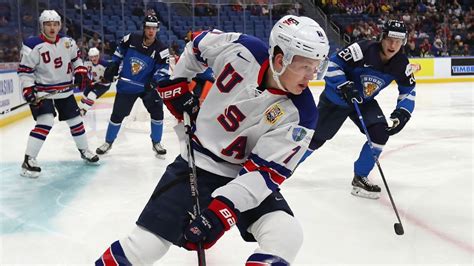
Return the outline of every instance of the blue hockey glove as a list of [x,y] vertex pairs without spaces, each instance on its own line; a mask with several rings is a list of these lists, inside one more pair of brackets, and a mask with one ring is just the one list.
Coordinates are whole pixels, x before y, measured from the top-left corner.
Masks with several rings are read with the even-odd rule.
[[39,103],[35,102],[37,101],[36,91],[35,86],[33,86],[24,88],[23,89],[22,93],[24,98],[29,104],[33,105],[37,105]]
[[203,243],[203,248],[207,249],[213,246],[222,235],[234,225],[237,223],[239,211],[235,209],[232,202],[224,197],[219,196],[212,200],[208,207],[202,211],[201,215],[195,219],[188,225],[184,231],[184,240],[182,244],[183,247],[188,250],[196,250],[199,242]]
[[81,91],[85,90],[89,85],[90,87],[90,81],[87,75],[88,72],[86,67],[82,66],[80,66],[76,68],[74,72],[74,84],[79,87],[79,88]]
[[400,132],[409,120],[411,118],[411,114],[407,111],[404,109],[398,108],[400,109],[396,109],[391,113],[390,118],[394,124],[386,129],[388,134],[391,135],[398,134],[396,133]]
[[350,81],[346,81],[338,86],[337,88],[345,101],[347,102],[349,106],[353,106],[353,101],[355,101],[359,103],[363,103],[363,99],[360,95],[359,92],[356,87],[355,89],[354,82]]
[[163,80],[159,81],[157,90],[164,103],[172,114],[179,120],[183,120],[183,113],[186,112],[190,115],[191,119],[195,119],[199,110],[199,99],[189,90],[188,83],[186,78],[179,78],[171,80]]

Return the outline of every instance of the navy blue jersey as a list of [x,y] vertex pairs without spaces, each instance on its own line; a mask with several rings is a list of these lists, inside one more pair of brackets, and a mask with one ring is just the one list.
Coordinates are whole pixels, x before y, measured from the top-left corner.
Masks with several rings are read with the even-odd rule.
[[148,47],[143,44],[143,36],[140,34],[132,33],[123,37],[122,41],[118,46],[111,60],[122,64],[117,85],[117,91],[121,93],[127,93],[129,94],[140,93],[144,91],[144,85],[153,79],[157,81],[163,78],[167,78],[169,74],[168,56],[169,56],[168,48],[162,44],[158,39],[152,45]]
[[325,77],[326,84],[325,91],[327,98],[336,104],[346,106],[347,105],[336,87],[348,80],[353,81],[360,94],[363,98],[365,102],[371,101],[378,93],[389,85],[393,80],[398,84],[399,95],[396,108],[402,108],[412,113],[414,109],[416,92],[415,87],[416,83],[413,74],[413,69],[408,60],[405,54],[400,51],[385,64],[382,61],[380,56],[381,46],[380,42],[368,41],[361,41],[352,44],[331,56],[328,71]]

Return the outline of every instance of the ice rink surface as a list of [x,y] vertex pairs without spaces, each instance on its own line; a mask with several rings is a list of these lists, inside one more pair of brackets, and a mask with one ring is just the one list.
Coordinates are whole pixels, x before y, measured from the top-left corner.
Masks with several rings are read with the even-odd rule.
[[[445,84],[421,84],[417,86],[417,100],[414,114],[404,130],[390,139],[383,152],[380,161],[404,225],[405,235],[397,236],[392,228],[396,218],[384,187],[380,200],[372,200],[355,197],[350,194],[354,162],[366,138],[348,119],[335,138],[317,151],[299,167],[293,176],[282,185],[282,191],[303,227],[306,239],[294,265],[474,265],[473,172],[473,104],[474,87],[473,83],[450,83]],[[0,264],[47,265],[91,265],[111,243],[129,232],[166,167],[178,155],[177,139],[172,129],[173,121],[169,116],[165,123],[163,142],[168,151],[166,160],[155,159],[146,129],[129,125],[123,127],[110,153],[101,157],[101,166],[88,166],[83,163],[75,146],[66,123],[57,121],[37,158],[43,170],[39,179],[27,179],[19,175],[29,132],[34,126],[33,118],[28,118],[0,129],[1,152],[0,157]],[[207,254],[207,265],[242,265],[256,247],[256,243],[247,243],[240,239],[237,229],[232,229]],[[103,143],[113,100],[109,98],[99,101],[87,115],[85,121],[91,151]],[[157,265],[197,265],[196,253],[174,247]],[[388,117],[396,104],[397,88],[392,85],[376,98]],[[375,168],[369,177],[382,187],[383,182]],[[319,96],[320,88],[313,88],[315,98]]]

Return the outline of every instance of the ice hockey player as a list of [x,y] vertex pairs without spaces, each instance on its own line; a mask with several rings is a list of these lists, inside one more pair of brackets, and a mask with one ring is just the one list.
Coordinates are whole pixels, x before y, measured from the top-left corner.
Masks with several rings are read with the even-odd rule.
[[[360,130],[364,134],[352,101],[358,101],[362,115],[377,156],[381,153],[390,136],[399,133],[409,120],[414,109],[416,92],[413,66],[409,62],[402,48],[407,43],[407,31],[403,21],[389,20],[384,25],[379,41],[361,41],[353,43],[331,56],[328,71],[325,79],[326,83],[325,88],[321,94],[318,106],[320,114],[316,130],[309,150],[317,149],[338,132],[348,116]],[[379,186],[372,183],[367,177],[374,167],[375,161],[369,145],[366,141],[354,166],[354,176],[352,182],[352,195],[375,199],[379,198],[381,190]],[[397,81],[399,93],[395,109],[390,116],[393,124],[389,127],[384,114],[374,98],[382,90],[388,87],[392,81]]]
[[[110,260],[122,265],[150,265],[165,255],[172,244],[194,251],[200,242],[207,250],[228,230],[237,225],[245,241],[258,241],[259,247],[246,261],[246,265],[263,265],[286,266],[293,262],[302,244],[303,232],[291,209],[278,188],[291,174],[308,148],[316,123],[318,112],[312,94],[307,86],[317,73],[320,78],[324,75],[329,46],[325,31],[311,18],[288,15],[279,20],[272,29],[269,41],[270,47],[256,37],[238,33],[224,33],[217,31],[203,32],[187,45],[174,70],[173,79],[159,82],[158,88],[165,104],[174,116],[180,119],[185,111],[196,119],[192,145],[194,151],[200,204],[203,208],[202,213],[189,223],[186,219],[188,212],[193,213],[193,200],[191,196],[186,148],[182,145],[181,154],[167,168],[149,201],[142,212],[133,231],[126,237],[113,243],[95,265],[107,265]],[[188,81],[198,73],[202,72],[209,66],[217,78],[198,112],[198,98],[188,91]],[[182,122],[176,128],[180,141],[184,141]]]
[[95,47],[89,49],[88,54],[89,60],[84,62],[84,64],[88,71],[88,76],[91,83],[84,91],[79,104],[80,112],[83,117],[89,109],[90,109],[97,99],[101,97],[110,87],[110,82],[104,82],[104,72],[108,63],[100,58],[100,51]]
[[[78,47],[73,39],[59,34],[61,27],[61,18],[55,10],[44,10],[39,17],[41,32],[39,36],[29,38],[24,41],[21,53],[21,61],[18,68],[19,77],[24,99],[29,103],[32,114],[36,122],[34,129],[30,132],[21,173],[23,176],[35,178],[40,175],[41,169],[36,160],[38,154],[54,123],[54,118],[58,113],[59,121],[65,121],[69,125],[71,134],[80,153],[81,158],[90,163],[98,162],[99,157],[89,151],[85,130],[78,106],[73,95],[73,75],[75,84],[82,90],[88,82],[87,71],[80,57]],[[38,102],[38,98],[48,95],[47,99]]]
[[[156,37],[160,24],[157,17],[153,15],[149,15],[145,17],[143,24],[143,34],[132,33],[124,36],[121,42],[118,46],[104,74],[104,81],[111,82],[116,75],[119,74],[117,85],[117,91],[111,116],[108,126],[104,144],[97,148],[96,152],[100,155],[107,153],[111,148],[117,136],[124,118],[129,115],[136,100],[141,98],[145,107],[150,114],[151,118],[151,132],[152,148],[155,152],[158,158],[162,158],[167,153],[161,143],[163,128],[163,103],[159,96],[154,89],[156,86],[156,82],[169,76],[168,54],[168,48],[161,43]],[[118,74],[120,64],[122,64],[120,73]]]

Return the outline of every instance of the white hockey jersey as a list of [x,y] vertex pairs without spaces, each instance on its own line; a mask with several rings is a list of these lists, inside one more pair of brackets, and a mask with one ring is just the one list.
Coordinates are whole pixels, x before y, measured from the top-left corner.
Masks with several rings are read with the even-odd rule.
[[65,98],[73,93],[71,85],[72,83],[74,71],[78,66],[83,66],[83,62],[79,55],[79,51],[75,41],[69,37],[58,35],[54,44],[47,39],[43,35],[27,38],[23,44],[21,52],[21,61],[18,70],[21,88],[29,87],[35,85],[38,92],[38,97],[54,91],[61,91],[52,97],[54,99]]
[[[231,200],[239,211],[243,211],[257,207],[271,192],[276,190],[292,173],[307,149],[316,125],[318,112],[311,92],[307,89],[300,95],[292,95],[278,89],[259,87],[269,66],[268,46],[257,38],[243,34],[213,31],[200,33],[193,41],[188,43],[174,70],[174,78],[185,77],[189,79],[209,67],[213,69],[216,79],[201,107],[196,122],[196,129],[194,133],[194,149],[196,166],[219,175],[235,178],[229,183],[213,192],[213,197],[221,195]],[[186,159],[186,147],[182,141],[181,150],[182,157]],[[185,139],[180,130],[183,125],[178,125],[177,132],[181,140]]]
[[91,81],[95,83],[100,83],[104,76],[104,74],[106,67],[102,61],[101,62],[100,60],[98,64],[94,64],[90,61],[85,61],[84,64],[88,71],[88,76]]

